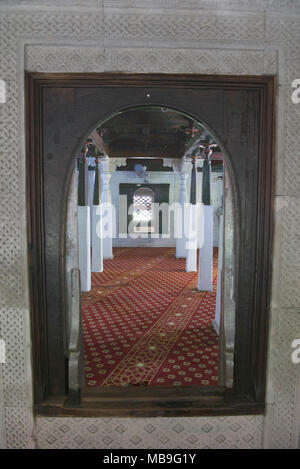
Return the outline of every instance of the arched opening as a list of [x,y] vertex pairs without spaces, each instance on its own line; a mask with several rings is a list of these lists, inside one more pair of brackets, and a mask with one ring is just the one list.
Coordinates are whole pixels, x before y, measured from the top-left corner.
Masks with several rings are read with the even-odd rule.
[[[232,386],[235,318],[234,290],[225,290],[228,283],[234,284],[234,256],[233,249],[234,217],[232,208],[233,196],[224,152],[213,135],[198,121],[192,117],[170,108],[158,106],[141,106],[122,111],[101,123],[89,134],[80,153],[77,168],[77,183],[74,175],[69,200],[79,199],[79,192],[86,191],[87,197],[79,209],[90,211],[89,220],[79,221],[78,232],[71,235],[72,229],[77,231],[76,222],[68,222],[67,235],[73,239],[74,252],[67,251],[67,270],[73,264],[79,239],[83,236],[85,245],[85,259],[80,266],[81,252],[78,264],[81,268],[82,302],[82,319],[85,355],[85,383],[87,387],[168,385],[173,386]],[[195,230],[196,244],[189,237],[191,230],[191,208],[197,206]],[[80,188],[80,182],[85,181],[88,187]],[[223,216],[224,206],[228,200],[228,207]],[[227,189],[224,198],[224,178]],[[171,288],[173,297],[167,300]],[[161,330],[167,320],[168,327]],[[95,222],[97,216],[98,232]],[[93,257],[95,251],[98,258]]]

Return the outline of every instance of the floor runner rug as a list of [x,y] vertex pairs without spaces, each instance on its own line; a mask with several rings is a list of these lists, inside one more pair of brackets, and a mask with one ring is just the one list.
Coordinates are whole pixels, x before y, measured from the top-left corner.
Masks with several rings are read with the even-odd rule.
[[103,386],[172,385],[176,386],[191,385],[216,385],[218,369],[218,338],[212,325],[215,309],[215,295],[217,275],[217,250],[214,254],[214,292],[198,292],[196,288],[197,282],[197,274],[192,272],[185,273],[185,259],[175,259],[175,250],[171,248],[116,248],[114,252],[114,259],[104,261],[104,272],[92,275],[92,290],[82,295],[82,312],[86,365],[86,386]]

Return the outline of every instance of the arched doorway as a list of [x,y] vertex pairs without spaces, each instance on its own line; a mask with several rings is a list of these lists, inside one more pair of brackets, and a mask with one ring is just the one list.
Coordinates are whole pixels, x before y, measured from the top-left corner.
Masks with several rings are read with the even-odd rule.
[[[30,236],[32,249],[30,254],[32,297],[35,380],[36,403],[43,403],[46,396],[66,396],[68,385],[66,374],[68,363],[67,345],[65,340],[66,320],[65,236],[67,200],[72,172],[72,160],[95,125],[122,109],[151,104],[175,109],[204,122],[208,130],[212,129],[229,157],[228,167],[233,189],[236,242],[234,247],[235,271],[239,273],[235,281],[235,292],[236,311],[234,386],[230,396],[230,412],[240,412],[242,407],[261,409],[264,394],[267,320],[269,284],[263,281],[269,268],[272,226],[272,125],[272,101],[273,79],[269,77],[215,77],[151,75],[139,76],[105,74],[97,76],[33,76],[28,78],[29,98],[35,102],[35,106],[28,106],[28,120],[32,129],[29,135],[28,172],[32,184],[28,186],[31,223]],[[190,390],[185,392],[180,399],[188,405],[188,412],[199,415],[209,408],[202,391],[192,405]],[[229,393],[223,387],[219,390],[209,390],[205,393],[218,403],[216,412],[224,412]],[[162,412],[159,395],[144,393],[141,400],[146,406],[146,396],[151,396],[153,415]],[[185,413],[178,403],[178,392],[170,395],[178,416]],[[117,402],[101,393],[101,413],[108,402]],[[121,407],[126,414],[128,405],[124,402]],[[43,137],[43,147],[39,144]]]
[[[123,111],[101,123],[90,134],[79,160],[79,168],[84,157],[89,181],[93,181],[92,172],[96,171],[95,181],[102,178],[102,202],[111,201],[113,216],[109,217],[113,228],[105,231],[111,234],[110,247],[102,229],[102,239],[96,240],[85,252],[90,262],[79,263],[82,276],[82,319],[85,342],[86,386],[152,386],[157,385],[188,386],[217,386],[219,382],[232,382],[232,366],[226,374],[226,366],[219,365],[219,353],[225,361],[225,349],[219,350],[219,336],[225,338],[223,317],[228,313],[221,311],[223,257],[218,255],[223,243],[223,218],[216,215],[223,207],[224,156],[214,138],[201,123],[177,111],[162,106],[144,106]],[[193,252],[195,269],[189,269],[189,221],[190,198],[194,192],[197,211],[197,245]],[[90,186],[86,192],[90,194],[85,209],[94,216],[94,188]],[[89,228],[86,218],[79,222],[78,234],[82,236],[85,230],[95,230],[96,226],[92,221]],[[103,262],[94,270],[94,252],[101,243]],[[233,354],[227,346],[226,359],[233,361]],[[232,333],[234,329],[234,308],[230,312]],[[86,233],[84,244],[94,237]],[[232,253],[232,247],[227,240],[227,252]],[[73,187],[73,197],[77,199],[77,190]],[[78,181],[83,179],[79,170]],[[67,230],[67,237],[70,238],[71,230]],[[220,286],[216,298],[217,282]],[[73,246],[77,245],[75,233]],[[86,275],[90,280],[86,287]],[[97,183],[95,190],[100,191]]]

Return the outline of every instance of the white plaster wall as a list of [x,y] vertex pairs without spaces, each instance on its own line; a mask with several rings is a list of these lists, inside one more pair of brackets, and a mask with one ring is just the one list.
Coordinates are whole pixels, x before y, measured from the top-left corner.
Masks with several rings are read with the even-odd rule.
[[[117,236],[113,241],[114,246],[150,246],[154,247],[167,246],[175,246],[174,233],[174,228],[173,223],[170,223],[170,238],[129,238],[118,238],[119,230],[118,232],[119,222],[119,184],[124,183],[139,183],[143,182],[134,171],[117,171],[112,174],[111,182],[112,202],[116,209],[116,232]],[[156,171],[154,172],[148,171],[148,184],[170,184],[169,199],[169,203],[172,204],[176,199],[176,190],[175,177],[174,173]]]
[[[119,216],[119,184],[124,183],[139,183],[143,182],[138,177],[134,171],[116,171],[112,174],[111,181],[112,202],[116,210],[116,232],[117,236],[113,241],[113,246],[154,246],[158,247],[163,246],[175,246],[174,229],[173,217],[171,217],[170,230],[170,238],[140,238],[136,239],[128,238],[124,239],[118,238]],[[178,200],[179,189],[178,178],[173,172],[154,171],[154,172],[148,171],[148,184],[170,184],[169,201],[170,206]],[[221,206],[222,202],[223,185],[223,181],[218,178],[223,173],[213,172],[211,180],[211,201],[214,208],[214,245],[218,247],[219,227],[219,220],[216,214],[217,209]],[[197,201],[201,201],[202,173],[197,172]],[[187,193],[190,194],[190,177],[187,183]]]
[[[300,254],[299,231],[300,207],[299,136],[300,106],[291,102],[291,81],[300,77],[300,5],[298,0],[162,0],[143,1],[133,0],[53,0],[49,3],[41,0],[1,0],[0,5],[0,78],[7,82],[7,102],[0,105],[0,168],[1,200],[0,287],[1,291],[0,332],[7,344],[7,363],[3,365],[0,389],[0,428],[5,426],[4,444],[9,448],[48,447],[145,447],[150,448],[171,447],[251,448],[260,447],[291,448],[299,445],[299,380],[300,366],[291,362],[291,341],[300,337]],[[32,402],[26,226],[24,110],[24,69],[32,71],[71,72],[101,72],[105,71],[222,74],[271,74],[277,77],[277,108],[275,211],[275,244],[272,259],[273,268],[267,394],[268,407],[266,416],[213,417],[209,418],[109,419],[33,418]]]

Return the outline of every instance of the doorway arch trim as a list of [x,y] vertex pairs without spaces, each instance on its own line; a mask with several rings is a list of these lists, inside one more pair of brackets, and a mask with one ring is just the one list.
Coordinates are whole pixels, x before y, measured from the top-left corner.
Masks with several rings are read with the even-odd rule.
[[[113,415],[124,416],[213,415],[262,413],[264,408],[268,322],[271,275],[271,262],[273,227],[274,158],[273,152],[274,104],[274,77],[204,76],[194,75],[142,74],[138,75],[106,73],[102,74],[26,74],[27,142],[27,182],[29,243],[28,247],[30,280],[31,318],[33,349],[35,411],[47,415]],[[61,353],[61,338],[54,320],[52,330],[49,321],[49,306],[47,302],[48,275],[46,271],[47,251],[47,230],[45,226],[45,140],[43,115],[45,95],[50,88],[82,91],[96,89],[126,89],[161,90],[165,93],[187,92],[205,95],[219,94],[220,103],[226,99],[226,106],[231,106],[229,97],[238,96],[242,104],[242,96],[248,95],[247,106],[251,107],[256,121],[252,123],[255,135],[253,154],[257,160],[257,198],[254,227],[256,244],[254,255],[256,268],[251,270],[252,296],[241,305],[236,328],[236,369],[233,389],[200,387],[168,389],[135,389],[119,390],[103,389],[92,390],[84,395],[79,408],[66,408],[67,383],[63,376],[63,370],[66,365],[64,357]],[[57,379],[51,373],[51,368],[56,361],[61,369]],[[65,288],[62,270],[58,268],[56,281]],[[59,223],[63,223],[66,207],[62,206]],[[62,262],[63,245],[56,263]],[[227,144],[217,132],[217,136],[227,149]],[[59,308],[64,308],[62,296],[58,302]],[[55,320],[62,322],[62,310]],[[55,331],[58,336],[53,340]],[[78,133],[78,140],[83,137]],[[223,111],[228,112],[225,105]]]

